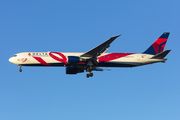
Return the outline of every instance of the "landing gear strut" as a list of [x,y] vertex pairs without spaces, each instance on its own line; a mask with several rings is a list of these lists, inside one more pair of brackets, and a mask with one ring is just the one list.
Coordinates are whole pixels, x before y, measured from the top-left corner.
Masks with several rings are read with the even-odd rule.
[[93,63],[91,62],[94,60],[90,60],[87,62],[87,66],[86,71],[89,72],[86,76],[87,78],[92,77],[93,77],[93,73],[90,72],[96,69]]
[[21,67],[23,66],[19,65],[19,71],[22,72],[22,71]]

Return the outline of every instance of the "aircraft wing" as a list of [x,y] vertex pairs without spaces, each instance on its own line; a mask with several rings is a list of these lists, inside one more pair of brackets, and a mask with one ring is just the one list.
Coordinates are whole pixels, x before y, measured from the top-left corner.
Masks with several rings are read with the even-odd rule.
[[110,45],[115,39],[121,35],[122,34],[115,36],[114,36],[109,39],[96,47],[92,49],[80,56],[80,57],[84,57],[93,58],[91,57],[95,58],[99,56],[105,52],[110,46]]

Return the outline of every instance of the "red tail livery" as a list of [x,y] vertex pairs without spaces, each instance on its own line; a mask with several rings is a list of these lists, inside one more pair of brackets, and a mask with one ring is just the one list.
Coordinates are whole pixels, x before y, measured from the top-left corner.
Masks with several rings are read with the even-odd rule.
[[169,35],[171,33],[164,33],[149,47],[144,53],[146,54],[150,54],[155,55],[159,53],[163,52],[165,46]]

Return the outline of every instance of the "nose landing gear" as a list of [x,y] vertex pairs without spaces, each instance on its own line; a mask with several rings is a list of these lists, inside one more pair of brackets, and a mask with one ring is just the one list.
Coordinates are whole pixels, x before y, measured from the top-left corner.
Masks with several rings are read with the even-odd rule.
[[21,67],[23,66],[19,65],[19,72],[23,72],[22,71]]

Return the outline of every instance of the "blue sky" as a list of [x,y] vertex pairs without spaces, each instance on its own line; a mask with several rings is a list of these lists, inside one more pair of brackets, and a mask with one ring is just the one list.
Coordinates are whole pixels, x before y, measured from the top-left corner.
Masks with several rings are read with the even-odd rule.
[[[56,0],[50,1],[45,0],[27,1],[1,0],[0,3],[0,45],[1,57],[0,61],[2,66],[0,70],[0,120],[25,120],[40,119],[47,120],[51,119],[56,120],[101,120],[99,119],[107,120],[111,119],[116,120],[157,120],[161,119],[166,120],[180,120],[180,95],[179,58],[179,40],[180,16],[179,0],[155,0],[151,1],[137,0],[136,1],[130,0],[125,1],[119,0],[108,1],[106,0],[96,0],[86,1],[82,0],[72,1],[71,0],[61,1]],[[44,52],[48,51],[71,52],[85,52],[89,50],[108,39],[113,35],[123,34],[113,42],[107,52],[131,52],[140,53],[147,49],[163,32],[171,32],[167,43],[165,49],[172,49],[165,64],[161,63],[133,68],[111,68],[111,71],[98,72],[94,72],[94,77],[88,79],[85,77],[86,73],[82,73],[77,75],[66,75],[64,67],[23,67],[23,72],[20,73],[17,66],[9,62],[8,59],[15,54],[21,52]]]

